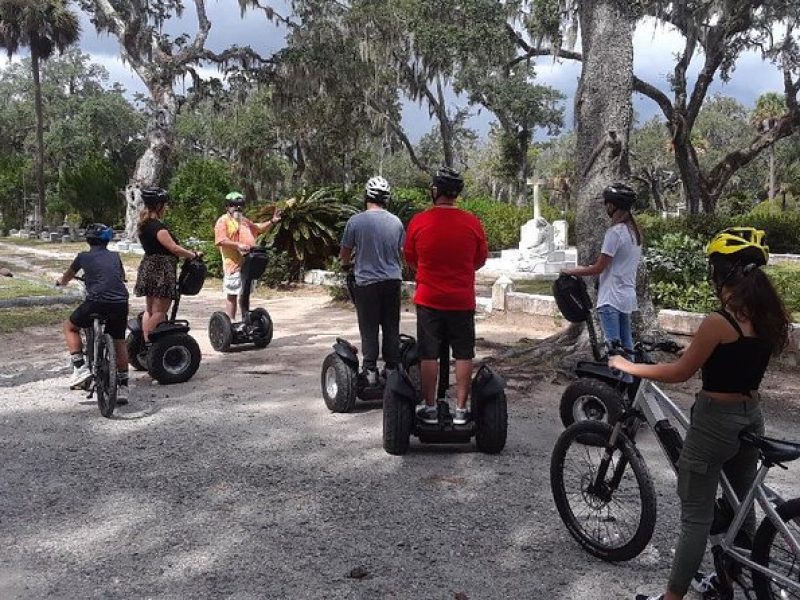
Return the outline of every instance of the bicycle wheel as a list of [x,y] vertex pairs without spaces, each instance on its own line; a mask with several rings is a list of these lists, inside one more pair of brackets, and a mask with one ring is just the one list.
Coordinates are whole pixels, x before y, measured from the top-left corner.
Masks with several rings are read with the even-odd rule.
[[95,391],[99,410],[103,417],[111,417],[116,405],[117,381],[116,355],[113,340],[109,334],[102,334],[97,343],[97,352],[95,370]]
[[606,445],[613,429],[610,425],[596,421],[583,421],[572,425],[559,436],[553,451],[550,474],[553,497],[560,516],[570,533],[588,552],[601,559],[614,562],[629,560],[640,554],[650,541],[654,530],[656,515],[656,498],[653,483],[644,460],[636,448],[624,434],[620,434],[608,465],[607,472],[599,486],[594,485],[606,449]]
[[[754,589],[758,600],[777,600],[800,599],[800,556],[790,544],[779,532],[771,520],[765,517],[758,528],[754,541],[752,555],[753,561],[768,568],[793,582],[793,586],[775,580],[763,574],[752,571]],[[800,541],[800,497],[786,502],[777,508],[777,512],[795,539]]]

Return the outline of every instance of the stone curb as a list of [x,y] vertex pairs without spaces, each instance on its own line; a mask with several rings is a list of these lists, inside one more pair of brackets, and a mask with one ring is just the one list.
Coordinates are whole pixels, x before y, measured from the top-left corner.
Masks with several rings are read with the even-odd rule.
[[0,300],[0,309],[6,308],[27,307],[57,305],[65,305],[82,302],[84,296],[77,294],[65,294],[54,296],[40,296],[24,297],[6,300]]

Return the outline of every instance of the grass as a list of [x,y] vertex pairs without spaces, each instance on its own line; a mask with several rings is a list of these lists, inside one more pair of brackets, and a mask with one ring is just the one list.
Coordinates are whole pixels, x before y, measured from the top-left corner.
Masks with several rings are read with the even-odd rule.
[[79,242],[59,243],[47,242],[37,239],[33,240],[5,236],[0,239],[3,243],[29,247],[42,247],[60,251],[78,252],[86,248],[86,243],[81,241]]
[[53,325],[60,323],[68,317],[74,308],[66,306],[60,306],[55,306],[25,307],[0,309],[0,334],[5,334],[14,332],[27,327]]
[[545,280],[527,280],[525,281],[518,281],[514,282],[515,290],[516,292],[552,296],[552,290],[553,282]]
[[43,283],[16,277],[4,277],[0,279],[0,300],[6,300],[34,296],[52,296],[61,293],[51,286],[48,286]]

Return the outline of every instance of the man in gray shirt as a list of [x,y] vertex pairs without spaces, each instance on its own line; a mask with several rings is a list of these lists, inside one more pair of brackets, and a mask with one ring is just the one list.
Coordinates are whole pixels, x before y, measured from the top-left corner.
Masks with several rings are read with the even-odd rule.
[[390,185],[383,177],[377,176],[367,181],[365,193],[365,210],[349,219],[346,225],[341,245],[340,256],[343,266],[348,267],[355,256],[355,301],[362,344],[363,366],[368,383],[373,386],[378,382],[377,363],[379,351],[379,328],[383,331],[382,356],[387,370],[395,369],[400,359],[399,325],[400,317],[401,259],[404,240],[404,230],[401,221],[386,209],[390,196]]

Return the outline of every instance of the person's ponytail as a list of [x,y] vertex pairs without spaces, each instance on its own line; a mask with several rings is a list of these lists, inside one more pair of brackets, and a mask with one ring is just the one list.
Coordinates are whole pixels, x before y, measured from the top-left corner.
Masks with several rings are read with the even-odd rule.
[[150,214],[150,210],[145,207],[139,211],[138,219],[137,224],[137,231],[138,235],[141,235],[144,227],[149,220],[151,219]]

